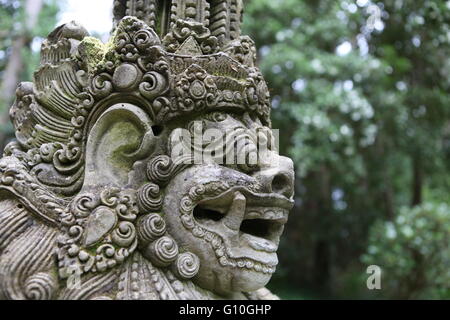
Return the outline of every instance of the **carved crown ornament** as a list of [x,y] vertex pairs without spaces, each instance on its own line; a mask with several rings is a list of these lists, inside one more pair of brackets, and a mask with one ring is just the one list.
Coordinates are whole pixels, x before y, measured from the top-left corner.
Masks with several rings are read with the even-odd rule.
[[[268,88],[256,64],[256,51],[253,40],[239,33],[243,7],[242,0],[123,0],[114,2],[114,32],[106,45],[92,36],[79,24],[72,22],[56,28],[42,44],[40,65],[34,76],[34,81],[20,84],[10,114],[17,138],[5,148],[4,158],[0,160],[0,299],[276,299],[265,287],[278,265],[276,252],[289,211],[293,205],[293,165],[290,159],[279,156],[272,145],[255,164],[226,165],[215,163],[192,164],[174,160],[171,136],[176,129],[192,130],[199,121],[205,127],[225,132],[231,130],[239,132],[230,145],[233,150],[242,142],[252,150],[259,149],[253,130],[266,141],[271,140],[270,99]],[[250,157],[239,148],[245,163]]]

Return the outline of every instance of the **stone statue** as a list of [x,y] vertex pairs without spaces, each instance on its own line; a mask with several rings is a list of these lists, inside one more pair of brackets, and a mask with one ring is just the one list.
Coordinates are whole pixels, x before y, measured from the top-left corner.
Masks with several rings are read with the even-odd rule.
[[[87,31],[75,22],[60,26],[43,42],[40,68],[35,72],[34,81],[20,84],[10,113],[17,139],[8,145],[0,164],[0,299],[79,299],[98,300],[131,299],[136,300],[173,299],[277,299],[265,288],[276,268],[278,243],[293,203],[293,161],[277,154],[270,119],[270,100],[268,88],[256,64],[256,51],[253,40],[240,34],[243,0],[115,0],[114,5],[114,31],[107,45],[89,36]],[[217,155],[193,162],[191,156],[174,156],[177,145],[174,135],[181,130],[196,135],[213,128],[217,132],[233,132],[232,138],[220,142],[217,150],[232,149],[241,161],[221,162]],[[263,152],[259,152],[259,140],[270,146]],[[204,150],[204,143],[195,150]]]

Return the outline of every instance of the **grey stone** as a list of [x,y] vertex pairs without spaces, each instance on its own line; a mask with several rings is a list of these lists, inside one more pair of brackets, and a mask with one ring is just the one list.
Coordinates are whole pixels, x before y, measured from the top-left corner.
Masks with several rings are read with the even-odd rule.
[[[252,39],[239,33],[243,0],[184,0],[160,1],[114,0],[114,32],[108,45],[89,36],[84,28],[74,22],[57,28],[42,44],[40,65],[32,82],[20,84],[10,115],[16,131],[16,140],[8,145],[0,162],[0,299],[83,299],[96,300],[133,299],[277,299],[265,287],[276,270],[278,245],[293,202],[293,161],[279,155],[272,141],[269,90],[256,64],[256,50]],[[214,131],[224,135],[225,140],[218,140],[214,150],[225,150],[224,155],[211,154],[198,164],[191,156],[178,157],[174,137],[181,128],[189,133]],[[195,146],[203,155],[213,143]],[[270,145],[266,151],[258,143],[261,139]],[[222,162],[231,153],[233,162]]]
[[92,212],[87,222],[87,226],[85,232],[85,239],[83,244],[85,247],[89,247],[99,241],[113,229],[117,222],[117,216],[113,211],[106,207],[99,207]]

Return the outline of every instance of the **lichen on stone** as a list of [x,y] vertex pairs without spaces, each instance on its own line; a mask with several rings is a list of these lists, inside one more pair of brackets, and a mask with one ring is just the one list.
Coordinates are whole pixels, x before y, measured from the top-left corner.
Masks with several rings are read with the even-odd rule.
[[107,46],[100,40],[96,38],[92,37],[85,37],[82,41],[79,47],[79,52],[82,60],[87,68],[89,73],[92,73],[103,59],[107,51]]

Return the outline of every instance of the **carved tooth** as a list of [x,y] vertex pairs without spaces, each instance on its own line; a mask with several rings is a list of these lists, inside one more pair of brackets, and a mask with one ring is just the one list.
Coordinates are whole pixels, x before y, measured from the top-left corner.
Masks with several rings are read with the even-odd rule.
[[[252,219],[257,219],[261,218],[262,213],[258,211],[250,211],[245,215],[245,219],[249,220]],[[253,208],[249,210],[254,210]]]
[[230,206],[230,208],[224,221],[225,226],[226,226],[232,230],[237,231],[239,230],[241,224],[244,219],[246,208],[246,199],[244,195],[239,192],[235,192],[233,200]]
[[268,209],[264,214],[264,218],[268,220],[280,220],[284,218],[285,218],[284,212],[282,210],[272,209]]
[[287,215],[288,211],[282,209],[274,208],[270,208],[258,207],[256,208],[247,208],[247,212],[248,211],[245,215],[245,219],[247,220],[256,219],[260,219],[278,221],[283,222],[287,219]]

